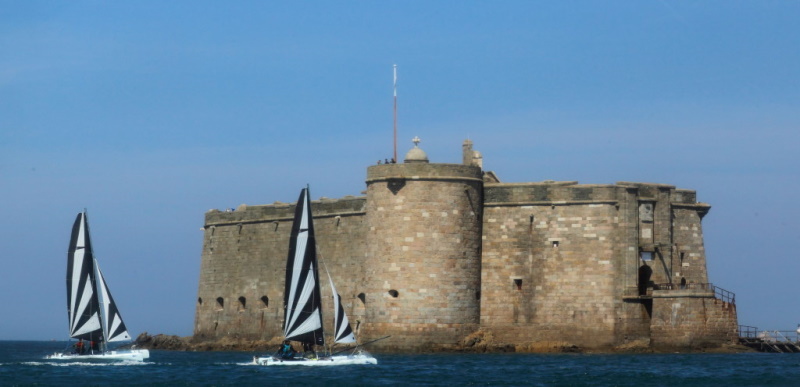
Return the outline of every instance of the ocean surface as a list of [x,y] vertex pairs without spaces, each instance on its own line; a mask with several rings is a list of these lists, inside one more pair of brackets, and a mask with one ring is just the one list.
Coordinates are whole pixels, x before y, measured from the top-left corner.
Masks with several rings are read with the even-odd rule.
[[143,363],[101,363],[50,361],[43,359],[45,355],[65,349],[66,342],[16,341],[0,341],[0,386],[24,385],[140,386],[241,386],[260,385],[293,386],[317,385],[324,386],[490,386],[682,386],[785,386],[800,385],[800,354],[640,354],[636,355],[536,354],[446,354],[402,355],[376,354],[379,364],[329,367],[270,367],[250,365],[254,352],[195,352],[151,351],[151,357]]

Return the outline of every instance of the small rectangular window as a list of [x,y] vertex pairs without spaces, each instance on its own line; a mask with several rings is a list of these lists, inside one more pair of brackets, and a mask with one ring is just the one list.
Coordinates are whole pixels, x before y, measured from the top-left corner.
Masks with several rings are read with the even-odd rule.
[[522,279],[514,279],[514,284],[516,288],[516,290],[521,290],[522,288]]
[[642,261],[652,261],[653,259],[653,252],[646,252],[644,251],[640,254]]

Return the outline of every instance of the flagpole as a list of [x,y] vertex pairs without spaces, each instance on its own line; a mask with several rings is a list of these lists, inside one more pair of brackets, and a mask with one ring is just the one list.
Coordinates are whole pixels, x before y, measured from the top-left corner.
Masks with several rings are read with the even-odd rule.
[[397,104],[397,65],[395,64],[393,65],[394,81],[394,93],[393,91],[394,99],[394,111],[393,124],[394,128],[393,132],[394,134],[393,161],[397,162]]

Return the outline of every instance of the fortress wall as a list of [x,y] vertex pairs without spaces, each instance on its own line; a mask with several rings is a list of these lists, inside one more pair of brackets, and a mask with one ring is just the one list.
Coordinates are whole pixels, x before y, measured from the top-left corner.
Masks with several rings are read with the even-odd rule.
[[[255,223],[219,223],[208,226],[208,219],[221,218],[220,214],[208,213],[205,231],[195,326],[195,336],[200,338],[228,336],[251,338],[262,338],[274,336],[280,332],[280,326],[270,323],[282,317],[282,297],[283,269],[280,264],[285,258],[291,221],[266,221]],[[228,216],[235,221],[241,217],[242,213]],[[244,308],[239,301],[239,297],[245,297]],[[218,299],[224,300],[221,306]],[[267,297],[263,303],[262,297]]]
[[362,335],[363,341],[392,334],[392,339],[376,343],[376,349],[386,348],[404,350],[427,348],[432,344],[446,345],[453,344],[478,328],[479,321],[480,259],[482,184],[480,167],[452,164],[405,163],[372,166],[368,169],[367,190],[367,253],[366,294],[367,314]]
[[735,305],[715,298],[713,293],[704,293],[694,290],[674,291],[655,291],[653,295],[652,346],[658,349],[684,348],[716,346],[736,343],[738,339],[738,323]]
[[675,282],[681,284],[681,279],[685,279],[686,283],[709,283],[708,277],[705,252],[701,220],[701,215],[707,211],[709,207],[695,206],[685,206],[673,205],[673,210],[675,221],[675,227],[674,227],[676,251],[675,252],[676,269]]
[[618,345],[622,346],[632,343],[643,345],[649,344],[652,301],[640,298],[640,293],[639,280],[639,270],[642,263],[640,258],[639,243],[640,220],[639,213],[640,204],[639,199],[639,191],[636,187],[621,186],[617,192],[619,210],[617,211],[619,219],[617,238],[614,244],[614,251],[618,254],[621,269],[618,273],[616,279],[619,295],[623,302],[618,310],[615,336]]
[[481,323],[483,327],[491,330],[495,338],[503,342],[526,343],[558,340],[591,347],[607,346],[613,342],[618,305],[622,302],[616,281],[621,262],[617,251],[619,219],[616,206],[617,186],[583,186],[536,184],[519,185],[487,184],[484,214]]
[[[429,164],[422,150],[413,150],[418,157],[407,163],[374,165],[367,169],[367,196],[311,201],[320,260],[330,270],[352,324],[362,342],[389,335],[393,338],[375,343],[373,349],[407,351],[450,347],[482,327],[495,341],[535,349],[572,343],[584,348],[632,347],[649,344],[658,348],[717,345],[735,340],[738,328],[735,306],[715,298],[708,281],[701,221],[711,206],[696,202],[696,192],[662,184],[619,182],[613,185],[580,185],[573,181],[526,183],[500,183],[493,173],[481,171],[478,153],[465,146],[464,164]],[[278,340],[282,336],[284,271],[295,204],[275,203],[269,206],[241,206],[233,212],[207,211],[195,322],[196,339],[235,338]],[[331,295],[326,273],[321,269],[322,295],[328,301]],[[326,329],[331,329],[333,310],[324,310]]]
[[[206,218],[194,334],[199,338],[229,336],[253,339],[272,339],[280,336],[283,317],[283,290],[285,278],[285,266],[295,204],[276,204],[267,206],[242,206],[233,212],[208,211]],[[364,197],[312,202],[320,254],[335,280],[346,310],[363,313],[363,306],[355,302],[357,285],[363,276],[364,239],[362,226]],[[320,274],[323,285],[323,297],[329,297],[328,281],[323,270]],[[222,306],[216,301],[222,297]],[[332,316],[325,316],[326,320],[332,320]]]

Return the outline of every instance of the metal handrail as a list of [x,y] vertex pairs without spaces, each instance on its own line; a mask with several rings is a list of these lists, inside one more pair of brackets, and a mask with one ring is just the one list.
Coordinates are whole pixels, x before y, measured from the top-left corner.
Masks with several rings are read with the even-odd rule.
[[771,343],[796,343],[800,342],[800,332],[796,331],[782,330],[760,330],[756,327],[743,325],[739,325],[739,338],[756,339]]
[[666,283],[661,283],[657,284],[653,284],[653,290],[665,290],[669,291],[674,290],[702,290],[713,291],[716,298],[731,304],[735,304],[735,293],[729,291],[725,289],[715,286],[711,283],[688,283],[684,284]]
[[758,336],[758,328],[756,327],[743,325],[739,325],[739,337],[744,338],[757,338]]

